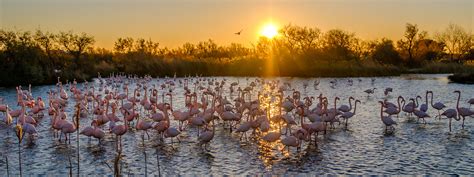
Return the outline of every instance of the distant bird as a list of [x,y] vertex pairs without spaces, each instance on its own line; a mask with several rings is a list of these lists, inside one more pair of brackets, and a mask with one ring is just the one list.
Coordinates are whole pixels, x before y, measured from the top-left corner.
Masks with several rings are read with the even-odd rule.
[[468,102],[470,104],[470,108],[474,103],[474,98],[471,98]]
[[386,88],[384,91],[384,95],[387,96],[388,96],[389,93],[393,91],[394,90],[390,87]]
[[237,35],[241,35],[241,33],[243,30],[244,29],[240,30],[240,31],[233,34]]
[[364,91],[364,92],[368,94],[369,97],[371,93],[372,95],[376,89],[377,88],[372,88],[374,89],[368,89]]

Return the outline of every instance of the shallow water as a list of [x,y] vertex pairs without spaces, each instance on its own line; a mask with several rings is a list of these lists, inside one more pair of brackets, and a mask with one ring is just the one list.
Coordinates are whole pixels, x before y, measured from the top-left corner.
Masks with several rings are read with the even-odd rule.
[[[394,118],[398,123],[393,134],[384,134],[384,126],[379,117],[380,106],[377,102],[386,98],[395,103],[398,95],[410,98],[420,94],[424,98],[425,90],[433,90],[435,102],[441,101],[450,108],[455,108],[457,95],[451,92],[455,90],[462,90],[461,105],[468,108],[467,99],[474,97],[474,86],[449,83],[446,75],[406,75],[398,77],[379,77],[372,83],[370,78],[353,78],[354,84],[349,86],[346,78],[337,78],[337,84],[332,88],[330,82],[335,78],[320,78],[321,83],[318,90],[313,89],[314,78],[274,78],[292,84],[293,88],[300,90],[302,96],[316,96],[322,93],[328,97],[331,107],[335,96],[342,98],[338,105],[347,103],[349,95],[363,102],[357,107],[357,114],[349,122],[349,126],[346,131],[342,125],[333,130],[329,131],[327,135],[318,137],[318,145],[304,143],[300,152],[291,147],[290,152],[279,150],[283,147],[278,143],[265,143],[257,138],[248,142],[239,140],[240,135],[233,133],[221,126],[217,126],[215,137],[210,143],[207,151],[197,145],[197,129],[193,127],[180,134],[181,143],[172,144],[168,138],[165,144],[160,142],[154,132],[150,132],[151,137],[142,141],[142,133],[131,130],[122,137],[123,149],[120,160],[116,162],[115,139],[113,135],[107,134],[105,140],[99,144],[97,140],[90,140],[84,136],[80,136],[80,152],[79,171],[81,175],[93,175],[112,174],[119,169],[122,175],[142,175],[146,174],[177,175],[194,174],[198,175],[223,174],[233,175],[276,174],[448,174],[474,174],[474,142],[471,138],[474,134],[474,124],[471,118],[466,118],[465,128],[461,130],[461,122],[453,121],[453,132],[449,134],[448,119],[440,120],[429,118],[426,125],[410,120],[402,113],[398,119]],[[22,170],[23,175],[44,175],[61,174],[78,173],[76,134],[71,135],[71,144],[60,142],[53,138],[53,132],[50,128],[50,118],[45,110],[45,116],[40,120],[37,129],[39,135],[35,138],[25,138],[21,146]],[[0,176],[19,175],[19,168],[17,139],[12,128],[8,128],[1,124],[0,129]],[[15,88],[0,88],[0,94],[9,105],[16,105]],[[174,91],[174,109],[184,110],[183,88],[177,85]],[[47,91],[55,86],[39,86],[32,88],[33,96],[47,98]],[[248,84],[246,78],[226,77],[227,81],[224,94],[230,97],[228,91],[230,83],[239,80],[241,86]],[[70,98],[67,110],[69,118],[73,115],[74,100]],[[362,90],[377,87],[376,94],[369,97]],[[393,91],[387,98],[382,94],[385,87],[392,87]],[[89,125],[92,118],[81,119],[80,125]],[[437,113],[431,106],[428,111],[433,118]],[[158,80],[154,79],[153,83],[163,83],[163,79]],[[308,82],[309,86],[304,90],[303,82]],[[286,95],[291,94],[289,90]]]

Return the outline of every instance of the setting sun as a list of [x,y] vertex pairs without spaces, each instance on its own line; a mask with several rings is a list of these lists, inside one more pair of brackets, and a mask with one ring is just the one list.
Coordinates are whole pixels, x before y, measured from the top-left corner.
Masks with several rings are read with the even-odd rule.
[[276,26],[270,23],[271,24],[266,24],[261,31],[261,35],[271,39],[272,38],[273,38],[278,34],[278,30]]

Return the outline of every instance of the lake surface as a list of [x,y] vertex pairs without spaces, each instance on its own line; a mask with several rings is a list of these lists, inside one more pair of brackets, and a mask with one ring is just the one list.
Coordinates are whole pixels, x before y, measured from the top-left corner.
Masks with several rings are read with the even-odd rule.
[[[77,150],[79,147],[80,157],[79,166],[81,175],[113,175],[118,168],[122,175],[142,175],[146,174],[161,175],[215,175],[298,174],[464,174],[474,174],[474,123],[472,118],[466,118],[465,128],[461,130],[461,122],[453,120],[453,131],[449,133],[448,120],[428,118],[426,125],[409,119],[403,112],[399,118],[393,118],[398,124],[392,134],[384,134],[385,125],[380,120],[380,101],[384,99],[394,102],[400,94],[407,99],[419,95],[423,97],[426,90],[433,90],[435,102],[441,101],[449,108],[455,108],[457,96],[453,91],[462,90],[461,105],[469,108],[467,101],[474,96],[474,85],[448,83],[447,75],[405,75],[398,77],[377,77],[373,83],[370,78],[353,78],[353,85],[348,84],[348,78],[319,78],[320,84],[317,91],[313,86],[314,78],[279,78],[267,79],[291,83],[292,87],[301,92],[301,96],[317,96],[321,93],[328,97],[330,108],[334,103],[334,97],[341,97],[337,105],[348,104],[348,97],[352,96],[360,100],[355,117],[350,119],[348,129],[336,124],[336,128],[329,131],[325,136],[319,135],[317,144],[305,142],[299,151],[291,147],[289,152],[281,150],[282,146],[280,142],[272,143],[263,142],[258,135],[248,141],[239,140],[240,135],[223,128],[220,121],[213,139],[209,145],[207,152],[197,144],[197,128],[191,127],[179,135],[181,142],[171,145],[169,138],[162,144],[154,131],[150,131],[151,138],[142,141],[142,132],[131,129],[122,137],[123,149],[120,160],[116,161],[115,138],[114,134],[106,133],[105,139],[99,144],[97,140],[80,135],[80,146],[76,146],[76,133],[71,134],[71,145],[54,139],[50,124],[51,118],[44,110],[45,115],[36,128],[39,135],[35,138],[25,138],[21,146],[22,169],[23,175],[68,175],[72,166],[72,174],[77,174]],[[19,175],[18,146],[17,139],[13,128],[0,124],[0,176]],[[227,79],[223,95],[234,98],[237,94],[229,95],[229,84],[237,80],[240,86],[246,86],[256,78],[214,77],[218,80]],[[12,88],[0,88],[0,95],[12,109],[16,109],[16,90]],[[183,88],[177,81],[174,91],[174,110],[185,110]],[[33,97],[48,98],[47,91],[56,87],[53,85],[32,87]],[[75,102],[70,95],[67,111],[69,118],[73,115]],[[93,116],[81,119],[80,125],[90,125]],[[375,94],[369,97],[362,91],[376,87]],[[393,87],[393,92],[384,97],[383,90],[388,87]],[[160,86],[166,79],[154,79],[150,82]],[[428,113],[433,117],[438,113],[430,106]],[[263,90],[262,85],[257,85],[256,90]],[[285,91],[285,95],[291,95],[293,91]],[[171,117],[173,126],[178,124]],[[338,84],[330,84],[336,79]],[[304,83],[308,83],[308,87],[304,89]],[[8,172],[6,162],[8,157]],[[207,82],[202,85],[207,87]]]

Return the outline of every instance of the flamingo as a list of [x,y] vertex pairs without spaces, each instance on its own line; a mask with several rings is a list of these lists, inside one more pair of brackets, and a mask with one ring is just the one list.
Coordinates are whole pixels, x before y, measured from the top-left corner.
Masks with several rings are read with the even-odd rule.
[[244,122],[239,125],[239,128],[238,126],[235,132],[240,132],[241,134],[240,139],[241,141],[243,136],[245,136],[246,140],[247,138],[246,132],[250,130],[251,127],[253,122],[249,121],[245,122]]
[[347,112],[351,111],[352,107],[352,105],[351,100],[355,99],[351,96],[350,98],[349,96],[349,106],[345,105],[341,105],[338,109],[338,110],[343,112]]
[[124,124],[112,126],[114,127],[111,130],[111,132],[115,134],[117,138],[116,141],[116,145],[117,151],[118,151],[122,149],[121,137],[122,136],[126,133],[129,127],[127,118],[124,117]]
[[449,120],[449,129],[451,133],[451,123],[453,118],[458,121],[461,120],[458,117],[456,109],[448,109],[444,111],[440,116],[441,119],[441,115],[444,116],[446,116]]
[[145,132],[142,135],[142,141],[144,138],[145,133],[148,137],[149,139],[150,137],[148,133],[148,129],[154,128],[152,127],[154,126],[152,122],[146,121],[142,119],[144,118],[140,119],[140,116],[138,116],[138,120],[136,126],[135,125],[136,130],[140,130]]
[[201,147],[204,143],[205,145],[204,147],[207,151],[207,148],[206,148],[211,140],[214,138],[215,130],[215,126],[216,125],[212,124],[212,131],[206,130],[208,131],[204,131],[198,138],[199,144]]
[[378,102],[382,105],[381,106],[380,114],[382,122],[385,124],[385,133],[387,133],[387,128],[389,127],[393,128],[393,125],[397,125],[397,123],[389,116],[384,116],[383,113],[383,106],[384,106],[382,101],[380,101]]
[[268,142],[274,142],[280,139],[280,134],[281,136],[280,132],[271,132],[267,133],[264,137],[263,135],[262,139]]
[[464,123],[465,117],[468,117],[474,115],[474,111],[470,110],[470,109],[463,107],[460,108],[459,105],[460,98],[461,96],[461,92],[459,90],[455,90],[457,91],[454,91],[454,93],[458,93],[458,96],[456,108],[458,113],[458,118],[461,117],[463,118],[462,123],[462,128],[464,128]]
[[177,136],[180,134],[180,131],[174,127],[169,127],[169,122],[170,121],[165,121],[168,123],[168,127],[170,128],[166,129],[166,131],[164,133],[164,137],[166,138],[170,137],[171,139],[171,144],[173,144],[173,137],[177,137],[176,138],[179,142],[180,140]]
[[402,108],[400,104],[400,102],[403,102],[404,105],[405,101],[403,97],[399,96],[397,100],[398,106],[393,105],[391,106],[387,106],[387,103],[393,104],[394,103],[387,102],[386,101],[384,106],[387,107],[384,111],[386,113],[390,115],[391,117],[391,115],[395,115],[396,114],[398,118],[398,115],[400,112]]
[[[67,142],[69,138],[69,143],[70,143],[70,139],[69,137],[68,139],[68,135],[70,135],[70,134],[75,132],[76,130],[76,125],[75,121],[74,123],[69,122],[65,120],[66,121],[63,121],[60,125],[60,129],[63,135],[64,133],[65,137],[65,142],[66,140]],[[61,141],[61,137],[60,135],[60,139]]]
[[356,112],[357,105],[358,101],[360,104],[360,100],[356,100],[355,103],[354,108],[354,112],[346,112],[342,113],[341,117],[344,119],[345,119],[345,127],[347,128],[348,119],[354,116]]
[[429,91],[426,91],[425,96],[425,103],[420,105],[420,106],[419,110],[426,113],[428,109],[428,97]]
[[431,106],[438,111],[438,116],[435,116],[441,118],[440,110],[444,109],[446,107],[443,103],[439,102],[435,102],[437,103],[433,104],[433,92],[431,91],[428,92],[431,93]]
[[424,111],[415,109],[413,113],[418,117],[418,121],[419,119],[423,119],[423,122],[426,124],[425,118],[429,118],[430,116],[425,112]]
[[413,112],[415,109],[415,100],[412,98],[410,98],[410,100],[411,102],[406,105],[403,105],[403,109],[402,110],[408,114],[410,116]]
[[[291,147],[296,147],[299,151],[299,147],[300,143],[299,139],[294,136],[287,136],[281,140],[281,143],[288,148],[288,152],[291,145]],[[284,146],[282,150],[285,148]]]

